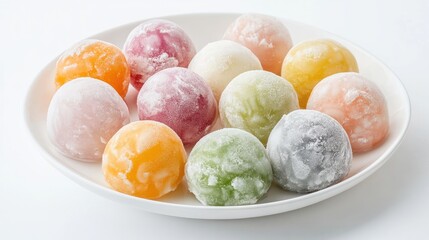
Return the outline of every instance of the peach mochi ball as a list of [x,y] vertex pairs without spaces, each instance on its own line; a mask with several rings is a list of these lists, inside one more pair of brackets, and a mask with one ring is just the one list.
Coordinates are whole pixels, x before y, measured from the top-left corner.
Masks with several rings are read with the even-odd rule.
[[173,22],[161,19],[152,19],[142,23],[132,30],[128,36],[124,45],[123,50],[130,67],[131,73],[131,84],[139,91],[148,78],[158,71],[168,68],[175,67],[188,67],[189,63],[194,56],[196,51],[192,41],[180,26]]
[[388,134],[389,128],[389,120],[387,104],[384,96],[375,84],[359,74],[351,73],[340,73],[329,76],[318,83],[313,90],[308,101],[307,108],[319,111],[327,114],[336,119],[345,129],[350,139],[352,148],[354,152],[364,152],[372,149],[382,142]]
[[288,30],[285,25],[274,17],[260,14],[243,14],[236,19],[228,28],[224,34],[223,39],[230,40],[237,42],[248,48],[257,56],[261,63],[264,70],[269,71],[280,76],[281,72],[281,67],[284,59],[287,53],[292,46],[292,41]]

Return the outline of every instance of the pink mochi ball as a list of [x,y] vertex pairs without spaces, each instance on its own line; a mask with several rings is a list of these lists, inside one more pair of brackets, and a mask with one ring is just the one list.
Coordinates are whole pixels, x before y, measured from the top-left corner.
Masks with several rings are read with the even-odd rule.
[[186,68],[175,67],[163,70],[155,74],[149,78],[138,94],[137,103],[138,113],[140,120],[152,120],[164,123],[173,129],[182,140],[184,144],[192,144],[208,133],[215,122],[217,115],[217,105],[213,94],[210,88],[204,80],[197,74]]
[[152,19],[144,22],[132,30],[127,39],[124,46],[124,53],[130,66],[131,80],[131,84],[139,91],[148,78],[158,71],[168,68],[175,67],[187,67],[196,52],[195,48],[191,40],[181,27],[174,23],[166,20],[156,19]]
[[275,74],[280,75],[283,61],[286,55],[293,44],[288,30],[284,24],[274,17],[260,14],[243,14],[236,19],[228,28],[224,34],[224,39],[231,40],[241,44],[249,49],[257,56],[261,63],[264,70],[269,71]]
[[129,109],[121,97],[112,86],[100,80],[88,77],[84,77],[68,82],[58,89],[51,100],[48,110],[47,119],[47,130],[49,138],[58,151],[67,157],[82,161],[93,162],[100,161],[106,144],[115,133],[123,126],[130,122]]
[[389,130],[389,119],[386,101],[382,93],[374,83],[368,80],[358,73],[347,72],[345,73],[339,73],[329,76],[318,83],[312,91],[307,104],[307,109],[317,110],[329,115],[334,118],[341,124],[348,134],[351,144],[353,152],[363,152],[371,150],[383,141],[387,135]]

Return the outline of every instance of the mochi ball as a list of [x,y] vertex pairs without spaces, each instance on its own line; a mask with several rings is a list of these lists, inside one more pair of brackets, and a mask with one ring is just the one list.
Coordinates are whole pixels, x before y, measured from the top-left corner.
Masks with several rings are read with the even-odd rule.
[[58,89],[64,84],[69,81],[83,77],[89,77],[101,80],[109,84],[124,98],[127,94],[130,81],[130,70],[126,58],[120,49],[114,45],[103,41],[92,39],[87,39],[79,42],[63,53],[59,58],[56,64],[55,73],[55,84]]
[[130,122],[129,112],[127,106],[121,97],[112,86],[100,80],[95,79],[88,77],[76,79],[66,83],[56,91],[49,105],[47,117],[47,132],[50,140],[59,152],[67,157],[78,160],[91,162],[100,161],[106,144],[113,135],[123,126]]
[[271,131],[283,115],[300,108],[296,92],[291,84],[286,80],[270,72],[259,70],[254,70],[240,74],[231,81],[222,93],[220,101],[220,115],[222,123],[226,127],[232,127],[241,129],[251,133],[255,136],[265,145]]
[[211,88],[217,101],[219,101],[222,92],[231,80],[235,77],[244,72],[252,70],[262,70],[261,64],[256,56],[247,48],[235,42],[227,40],[223,40],[219,41],[213,42],[207,45],[198,52],[189,64],[189,69],[200,75],[208,84]]
[[105,149],[102,160],[102,169],[105,180],[114,190],[137,197],[149,199],[157,199],[175,190],[182,181],[184,174],[184,167],[186,160],[186,152],[182,142],[175,132],[163,123],[152,121],[135,121],[121,128],[109,141]]
[[192,41],[182,28],[175,23],[167,20],[159,19],[154,19],[143,22],[130,32],[125,43],[123,50],[126,58],[130,66],[131,80],[132,86],[139,90],[148,78],[160,70],[172,67],[188,67],[189,63],[194,56],[196,51]]
[[140,120],[152,120],[164,123],[173,129],[179,136],[182,140],[184,144],[192,144],[208,133],[215,122],[217,115],[217,103],[210,88],[204,80],[198,75],[190,70],[185,68],[176,67],[166,69],[159,72],[150,77],[138,94],[137,102],[138,112]]
[[342,127],[335,119],[321,112],[310,110],[296,110],[283,117],[274,128],[269,137],[267,147],[267,152],[273,168],[274,178],[275,182],[285,190],[301,193],[313,192],[330,186],[342,180],[348,173],[351,167],[352,155],[351,145],[346,133]]
[[259,59],[264,70],[269,71],[280,76],[281,72],[281,67],[284,59],[287,53],[293,44],[288,30],[284,24],[274,17],[260,14],[244,14],[235,19],[234,21],[228,28],[224,34],[223,38],[237,42],[250,49]]
[[384,96],[377,86],[359,73],[340,73],[332,75],[319,82],[313,90],[308,101],[307,108],[323,112],[336,119],[345,129],[349,137],[354,152],[363,152],[371,150],[384,141],[389,131],[389,118],[387,104]]
[[254,204],[266,194],[272,182],[272,170],[264,147],[258,139],[249,133],[239,129],[229,128],[225,128],[213,132],[207,135],[200,140],[191,151],[185,167],[185,174],[189,189],[203,205],[221,206]]
[[291,82],[298,95],[301,108],[305,108],[312,90],[316,84],[324,78],[333,74],[341,72],[358,72],[358,66],[355,58],[351,52],[343,45],[335,41],[328,39],[319,39],[315,40],[303,41],[292,47],[285,57],[282,67],[281,76]]

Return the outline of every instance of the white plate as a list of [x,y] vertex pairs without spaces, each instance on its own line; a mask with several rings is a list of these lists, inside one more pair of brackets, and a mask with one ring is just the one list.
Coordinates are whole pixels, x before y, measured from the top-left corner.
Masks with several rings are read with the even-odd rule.
[[[47,137],[46,124],[47,109],[54,90],[53,78],[56,59],[52,60],[38,75],[31,86],[27,96],[25,108],[25,119],[31,135],[47,160],[68,177],[88,189],[105,197],[127,205],[137,207],[150,212],[180,217],[210,219],[236,219],[270,215],[300,208],[316,203],[338,194],[354,186],[368,177],[384,164],[392,154],[399,144],[407,128],[410,118],[410,103],[406,91],[398,78],[382,63],[365,51],[349,42],[323,30],[290,20],[281,19],[289,29],[295,44],[303,40],[321,38],[330,38],[338,41],[345,45],[353,53],[357,60],[362,74],[375,82],[380,88],[386,97],[388,104],[391,129],[389,137],[380,147],[367,153],[355,155],[350,173],[345,180],[333,186],[313,193],[302,195],[280,190],[277,186],[273,185],[265,198],[256,205],[221,207],[202,206],[186,188],[185,182],[174,192],[158,200],[147,200],[126,195],[115,191],[109,188],[103,179],[100,163],[96,164],[79,162],[65,157],[57,153]],[[175,22],[184,28],[199,49],[209,42],[220,39],[227,27],[238,15],[234,14],[192,14],[186,15],[162,17]],[[91,37],[113,43],[121,48],[128,34],[139,22],[114,28]],[[136,92],[131,86],[127,99],[135,119],[135,106]]]

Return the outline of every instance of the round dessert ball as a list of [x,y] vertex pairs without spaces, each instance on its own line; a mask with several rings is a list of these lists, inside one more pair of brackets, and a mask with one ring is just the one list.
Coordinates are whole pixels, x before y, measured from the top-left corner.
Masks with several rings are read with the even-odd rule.
[[113,135],[123,126],[130,122],[129,112],[127,106],[119,94],[108,84],[102,81],[87,77],[76,79],[65,84],[55,93],[49,105],[47,117],[47,129],[48,135],[52,143],[63,155],[77,160],[94,162],[95,161],[100,161],[106,144]]
[[57,87],[58,88],[67,82],[82,77],[89,77],[101,80],[111,85],[123,99],[126,96],[130,80],[130,70],[125,57],[121,50],[117,47],[109,43],[98,40],[90,39],[79,42],[61,55],[56,64],[55,82]]
[[297,92],[301,108],[305,108],[310,94],[315,85],[324,78],[333,74],[341,72],[358,72],[358,66],[354,57],[350,51],[340,44],[332,40],[326,39],[321,39],[319,40],[315,40],[302,42],[294,46],[287,54],[283,62],[281,76],[291,82]]
[[362,152],[371,150],[383,141],[387,136],[389,129],[389,120],[387,104],[383,95],[375,84],[357,73],[338,73],[324,79],[317,84],[310,96],[307,106],[308,109],[313,109],[327,114],[334,118],[341,124],[348,134],[352,148],[354,152]]
[[182,180],[184,175],[184,167],[186,159],[186,151],[180,139],[174,131],[163,123],[152,121],[137,121],[129,124],[120,129],[111,139],[107,145],[103,155],[102,166],[104,177],[108,184],[115,190],[133,196],[150,199],[155,199],[175,190]]
[[298,98],[295,91],[290,83],[284,79],[270,72],[259,70],[254,70],[240,74],[231,81],[222,93],[219,105],[221,120],[224,126],[229,127],[238,128],[251,133],[255,136],[265,145],[271,131],[283,115],[299,108]]
[[273,168],[274,178],[276,183],[286,190],[301,193],[313,192],[330,186],[338,182],[346,176],[350,170],[352,157],[352,151],[350,143],[346,133],[339,123],[334,119],[323,113],[311,110],[296,110],[283,117],[277,124],[271,133],[267,146],[267,152]]
[[240,129],[225,128],[213,132],[207,135],[200,140],[191,151],[185,167],[185,172],[189,189],[203,205],[209,205],[222,206],[229,205],[243,205],[256,203],[268,190],[272,181],[272,171],[264,147],[256,137]]
[[227,40],[222,40],[220,41],[212,42],[207,45],[196,54],[189,65],[189,69],[202,76],[211,88],[217,101],[219,101],[222,92],[231,80],[238,75],[244,72],[252,70],[262,70],[262,67],[257,57],[247,48],[235,42]]
[[234,21],[227,29],[223,37],[225,39],[234,41],[239,43],[250,49],[259,59],[264,70],[269,71],[280,76],[281,72],[281,67],[284,59],[287,53],[292,46],[292,41],[288,30],[285,25],[274,17],[258,14],[243,14]]
[[192,144],[198,141],[202,137],[207,134],[215,122],[217,114],[217,106],[216,101],[210,88],[204,80],[197,74],[185,68],[176,67],[163,70],[150,77],[140,91],[137,100],[138,113],[140,120],[152,120],[161,122],[172,128],[179,136],[182,140],[184,144]]
[[194,45],[189,37],[181,27],[171,21],[159,19],[152,19],[142,23],[132,30],[128,36],[123,49],[131,70],[131,83],[138,91],[148,78],[158,71],[168,68],[175,67],[188,67],[189,63],[194,56],[196,51]]

